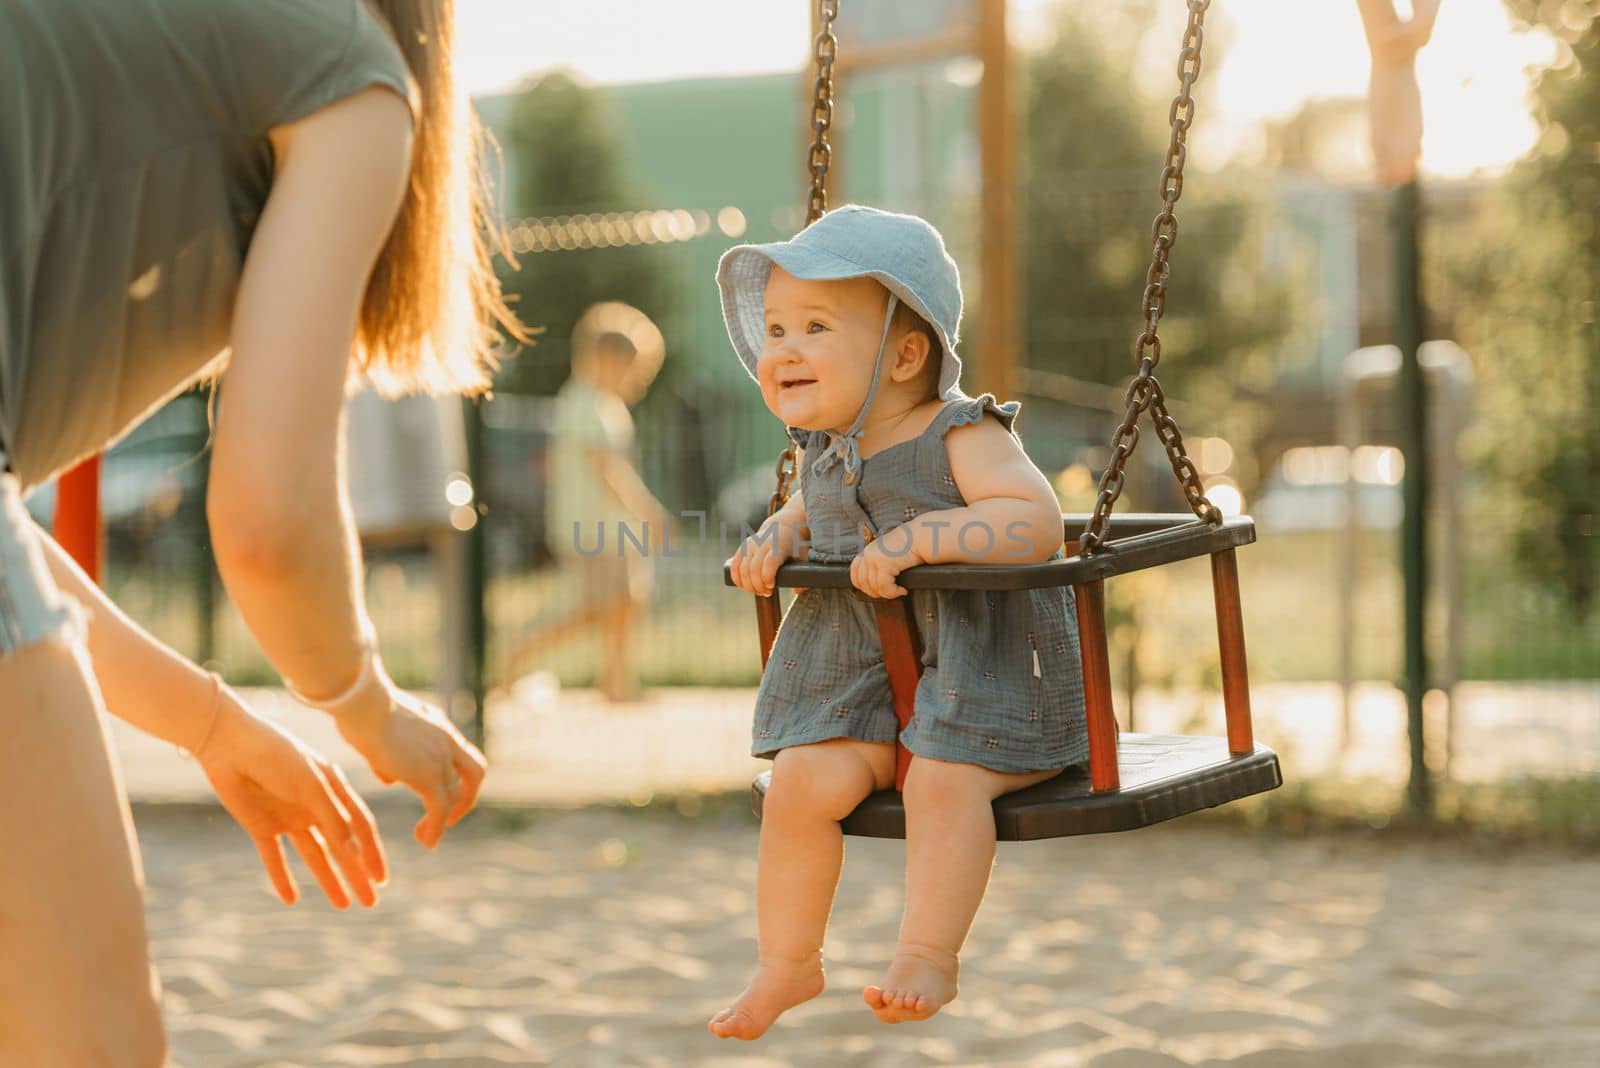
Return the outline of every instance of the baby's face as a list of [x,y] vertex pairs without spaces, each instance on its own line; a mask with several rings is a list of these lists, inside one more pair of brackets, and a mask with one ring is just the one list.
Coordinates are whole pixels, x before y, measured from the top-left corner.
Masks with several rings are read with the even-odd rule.
[[765,292],[766,334],[757,365],[757,376],[765,403],[786,425],[811,430],[844,430],[853,422],[869,390],[887,308],[888,292],[876,281],[865,278],[826,282],[799,280],[775,265]]

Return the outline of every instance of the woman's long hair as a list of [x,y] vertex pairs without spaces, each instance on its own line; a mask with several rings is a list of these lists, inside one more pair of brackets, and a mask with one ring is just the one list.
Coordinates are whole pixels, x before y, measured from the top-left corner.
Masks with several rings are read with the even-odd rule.
[[506,306],[490,257],[497,250],[509,255],[490,207],[491,190],[481,164],[486,139],[468,102],[458,90],[453,66],[455,0],[367,0],[370,6],[388,25],[420,91],[421,113],[414,132],[409,186],[393,228],[371,274],[360,313],[355,345],[359,367],[383,394],[486,391],[498,361],[499,327],[516,340],[528,341],[526,331]]

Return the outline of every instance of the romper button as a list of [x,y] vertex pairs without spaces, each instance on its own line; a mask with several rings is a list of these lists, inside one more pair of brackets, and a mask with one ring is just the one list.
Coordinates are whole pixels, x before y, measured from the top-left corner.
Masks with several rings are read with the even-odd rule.
[[873,540],[874,536],[870,526],[864,523],[861,527],[861,533],[863,540],[869,542]]

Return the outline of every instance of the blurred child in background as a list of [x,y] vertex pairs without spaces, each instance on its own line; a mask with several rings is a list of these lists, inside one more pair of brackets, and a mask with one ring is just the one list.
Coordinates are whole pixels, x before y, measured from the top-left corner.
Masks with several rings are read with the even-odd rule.
[[662,544],[672,517],[645,484],[638,470],[635,426],[629,409],[642,399],[662,367],[665,343],[659,329],[644,313],[622,302],[604,302],[590,307],[575,325],[571,342],[571,375],[555,397],[546,518],[548,543],[571,587],[575,608],[566,617],[542,627],[522,641],[509,659],[505,677],[509,682],[519,661],[564,639],[599,627],[601,638],[598,687],[610,701],[630,701],[642,696],[631,643],[636,624],[651,595],[653,574],[646,547]]

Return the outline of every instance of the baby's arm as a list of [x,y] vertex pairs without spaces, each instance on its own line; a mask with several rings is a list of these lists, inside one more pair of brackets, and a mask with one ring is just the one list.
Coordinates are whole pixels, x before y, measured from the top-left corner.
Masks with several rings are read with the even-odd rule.
[[[768,517],[756,534],[744,541],[728,562],[734,584],[739,588],[755,594],[766,595],[772,592],[778,568],[789,559],[804,558],[810,535],[803,494],[798,486],[779,510]],[[796,450],[796,471],[804,462],[804,450]]]
[[[1063,526],[1060,505],[1052,486],[1023,450],[1020,440],[990,415],[976,423],[950,429],[945,438],[953,477],[968,506],[937,514],[951,522],[954,538],[942,539],[939,552],[931,554],[926,563],[972,563],[1019,564],[1046,561],[1063,545]],[[992,530],[994,547],[985,549]],[[974,523],[980,524],[962,535],[962,530]]]
[[876,543],[886,555],[902,557],[903,567],[942,563],[1011,564],[1040,562],[1049,558],[1062,546],[1063,530],[1059,504],[1048,481],[1027,456],[1016,437],[990,415],[975,423],[950,429],[945,438],[952,474],[967,506],[925,513],[900,528],[885,533]]

